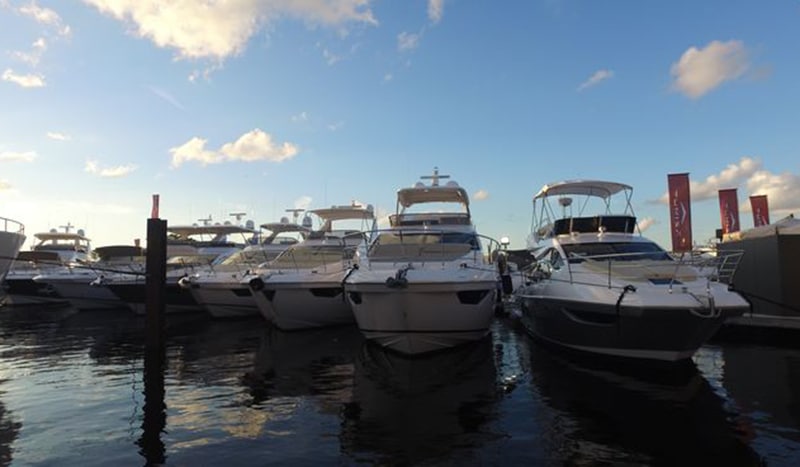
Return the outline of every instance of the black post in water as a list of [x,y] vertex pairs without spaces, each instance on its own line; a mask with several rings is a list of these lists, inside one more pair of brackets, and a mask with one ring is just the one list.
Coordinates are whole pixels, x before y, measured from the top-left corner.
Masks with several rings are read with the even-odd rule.
[[164,442],[160,438],[166,426],[166,412],[164,378],[165,365],[165,327],[164,312],[166,273],[166,233],[167,221],[156,218],[148,219],[146,265],[146,326],[144,374],[144,389],[145,401],[143,409],[144,417],[142,425],[143,433],[138,442],[140,453],[146,460],[146,465],[164,465],[166,459]]
[[166,271],[166,243],[167,221],[156,218],[148,219],[147,236],[145,296],[146,314],[146,344],[148,351],[159,348],[163,350],[164,344],[164,322]]

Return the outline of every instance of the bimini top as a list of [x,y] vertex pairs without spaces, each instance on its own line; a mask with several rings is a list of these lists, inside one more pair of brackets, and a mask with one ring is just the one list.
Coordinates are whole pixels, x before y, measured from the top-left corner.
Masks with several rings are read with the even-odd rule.
[[575,195],[594,196],[606,199],[622,191],[632,191],[632,187],[625,184],[615,182],[592,180],[568,180],[546,185],[534,196],[534,200],[552,196]]
[[422,182],[417,182],[413,187],[400,189],[397,193],[397,203],[405,209],[415,204],[432,202],[459,203],[469,207],[469,198],[467,192],[454,181],[450,181],[443,185],[439,185],[439,180],[445,178],[449,178],[449,175],[439,175],[438,168],[434,168],[433,175],[420,177],[423,179],[431,179],[431,184],[427,185]]
[[350,205],[338,206],[333,206],[329,208],[322,208],[307,211],[314,214],[325,221],[333,221],[351,219],[374,219],[374,209],[372,205],[364,206],[354,202]]
[[202,225],[180,225],[168,226],[167,229],[172,238],[182,239],[183,238],[187,239],[193,236],[212,236],[219,237],[238,233],[249,234],[253,234],[257,232],[251,227],[224,223],[226,224]]

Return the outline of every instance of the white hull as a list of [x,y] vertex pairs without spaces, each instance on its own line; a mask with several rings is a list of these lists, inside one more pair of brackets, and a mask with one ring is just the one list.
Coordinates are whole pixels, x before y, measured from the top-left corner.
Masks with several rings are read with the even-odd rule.
[[69,281],[49,281],[48,283],[56,290],[59,295],[67,300],[76,308],[80,310],[98,310],[105,309],[124,308],[125,304],[105,286],[94,286],[87,282]]
[[14,258],[16,257],[26,238],[24,234],[13,232],[0,230],[0,280],[1,282],[10,268]]
[[222,319],[258,316],[260,313],[255,301],[248,287],[237,282],[218,282],[202,281],[191,285],[191,292],[196,301],[214,318]]
[[420,354],[444,349],[480,339],[487,335],[494,315],[497,285],[493,272],[484,274],[484,279],[453,281],[451,272],[450,281],[444,280],[424,282],[415,279],[414,269],[407,273],[408,285],[399,289],[388,287],[385,282],[386,272],[369,272],[358,270],[346,282],[347,296],[359,327],[365,337],[395,351],[406,354]]
[[343,296],[342,280],[345,272],[338,272],[331,274],[293,274],[289,277],[273,276],[265,280],[263,290],[252,290],[253,296],[260,311],[265,318],[278,328],[284,330],[292,330],[349,324],[354,322],[353,312]]

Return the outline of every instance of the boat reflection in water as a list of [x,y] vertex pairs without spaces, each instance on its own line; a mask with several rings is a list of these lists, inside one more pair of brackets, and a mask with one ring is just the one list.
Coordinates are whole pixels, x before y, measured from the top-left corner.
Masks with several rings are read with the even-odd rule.
[[566,356],[554,353],[550,349],[538,346],[531,351],[531,387],[555,413],[551,414],[552,419],[542,424],[551,434],[541,433],[549,444],[547,458],[568,464],[637,465],[761,465],[762,461],[749,445],[747,434],[737,426],[741,423],[737,414],[726,410],[726,402],[721,398],[690,360],[684,365],[643,365],[639,362],[631,363]]
[[355,325],[345,325],[294,331],[283,331],[271,326],[263,333],[255,358],[253,369],[244,376],[244,384],[248,386],[254,407],[270,404],[274,399],[313,396],[325,413],[338,413],[342,404],[350,403],[353,372],[353,357],[364,340]]
[[404,356],[386,349],[373,342],[365,342],[357,358],[354,388],[354,403],[347,407],[343,416],[341,439],[342,450],[356,460],[365,458],[371,464],[413,465],[421,463],[444,461],[448,464],[475,463],[479,458],[476,452],[484,445],[497,437],[484,428],[489,421],[497,418],[496,411],[497,390],[495,365],[491,338],[481,340],[421,357]]

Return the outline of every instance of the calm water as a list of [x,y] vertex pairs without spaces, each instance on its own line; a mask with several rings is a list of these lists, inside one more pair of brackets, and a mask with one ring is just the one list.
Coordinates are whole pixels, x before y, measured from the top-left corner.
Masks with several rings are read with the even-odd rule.
[[[402,358],[364,342],[354,327],[287,333],[269,329],[261,319],[217,323],[200,315],[170,318],[165,372],[149,370],[145,392],[142,320],[123,311],[68,314],[63,310],[0,310],[0,465],[142,465],[153,463],[181,466],[212,465],[478,465],[800,465],[800,350],[750,345],[718,345],[703,347],[692,364],[676,370],[645,373],[564,358],[536,345],[507,319],[496,320],[490,340],[417,360]],[[153,385],[163,377],[165,396],[162,404]]]

